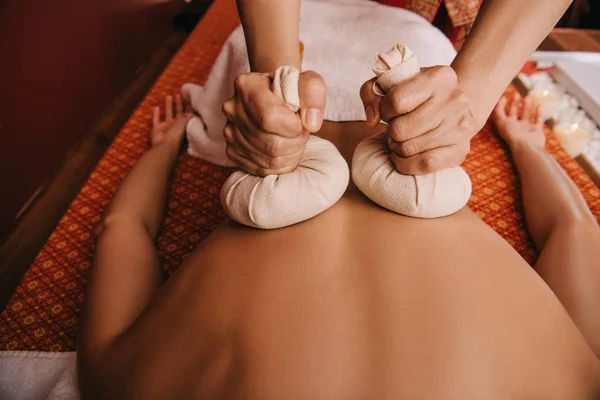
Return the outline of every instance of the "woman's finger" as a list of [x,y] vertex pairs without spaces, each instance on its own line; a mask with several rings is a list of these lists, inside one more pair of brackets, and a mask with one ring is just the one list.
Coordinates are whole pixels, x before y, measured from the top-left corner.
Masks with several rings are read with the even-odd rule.
[[182,98],[180,94],[179,94],[175,96],[176,114],[174,114],[178,117],[183,115],[184,113],[184,108]]
[[494,116],[499,119],[502,119],[507,117],[506,110],[507,100],[506,96],[502,96],[498,102],[494,110]]
[[524,100],[523,108],[522,113],[521,119],[529,122],[531,117],[531,98],[527,97]]
[[509,112],[509,117],[514,118],[516,118],[518,113],[518,107],[520,99],[521,98],[519,94],[515,94],[513,97],[510,107]]
[[165,103],[165,122],[169,122],[172,121],[173,117],[173,100],[172,96],[166,96]]
[[160,124],[160,109],[158,106],[154,106],[153,109],[152,122],[154,128]]
[[540,129],[543,129],[544,121],[542,109],[541,105],[539,105],[536,107],[535,116],[535,122],[536,126]]

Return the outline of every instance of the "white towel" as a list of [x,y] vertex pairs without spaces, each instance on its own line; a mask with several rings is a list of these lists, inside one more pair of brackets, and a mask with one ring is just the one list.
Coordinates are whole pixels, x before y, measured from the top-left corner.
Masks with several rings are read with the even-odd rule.
[[[413,12],[399,8],[385,6],[372,1],[354,0],[304,0],[301,4],[300,39],[304,44],[303,70],[314,70],[323,76],[328,88],[327,104],[324,117],[330,121],[350,121],[365,120],[364,108],[359,96],[360,85],[374,76],[371,69],[374,55],[384,52],[399,42],[412,49],[422,66],[450,65],[456,53],[449,40],[426,20]],[[233,82],[240,74],[250,72],[243,30],[240,25],[229,37],[216,61],[204,87],[188,83],[182,87],[182,94],[191,101],[193,107],[202,117],[190,120],[187,129],[190,154],[219,165],[234,166],[225,153],[226,143],[222,133],[226,120],[221,110],[222,104],[234,94]]]
[[0,400],[78,400],[80,396],[77,384],[76,361],[76,352],[57,353],[24,351],[2,351],[0,355]]

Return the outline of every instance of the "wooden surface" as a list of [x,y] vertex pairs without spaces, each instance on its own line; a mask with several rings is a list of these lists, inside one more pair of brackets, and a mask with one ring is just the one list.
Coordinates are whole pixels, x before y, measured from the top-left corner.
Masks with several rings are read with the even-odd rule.
[[537,50],[550,51],[575,51],[600,52],[600,30],[582,30],[566,28],[555,28],[550,34],[542,43]]
[[116,96],[130,85],[140,67],[144,65],[172,31],[172,20],[185,6],[184,0],[0,0],[0,155],[0,185],[2,192],[0,199],[0,244],[15,226],[18,213],[38,189],[59,167],[68,153],[78,142]]
[[66,210],[79,191],[91,172],[121,128],[186,38],[187,34],[180,32],[173,32],[153,55],[149,61],[138,73],[132,84],[122,93],[114,99],[101,116],[78,144],[69,152],[57,174],[40,189],[37,196],[23,213],[17,225],[0,249],[0,311],[4,308],[14,290]]
[[[571,51],[594,52],[600,52],[600,30],[582,30],[566,28],[556,28],[550,34],[542,43],[537,50],[546,51]],[[591,163],[587,160],[585,156],[581,155],[575,158],[576,160],[586,172],[598,187],[600,187],[600,171],[595,170]]]

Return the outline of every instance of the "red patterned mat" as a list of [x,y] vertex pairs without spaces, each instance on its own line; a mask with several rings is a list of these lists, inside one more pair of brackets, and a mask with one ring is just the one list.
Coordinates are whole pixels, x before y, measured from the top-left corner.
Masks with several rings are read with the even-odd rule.
[[[129,170],[149,146],[148,137],[152,107],[160,104],[166,95],[178,92],[182,84],[188,82],[203,83],[226,38],[239,22],[233,0],[217,0],[177,54],[113,142],[37,257],[0,317],[0,350],[70,351],[75,349],[78,316],[94,246],[93,230],[116,189]],[[174,271],[181,262],[224,217],[219,200],[220,188],[229,171],[183,154],[180,159],[173,179],[167,216],[158,243],[159,254],[167,270]],[[536,254],[525,228],[517,176],[504,146],[500,144],[489,124],[472,140],[472,151],[464,165],[473,182],[473,193],[469,205],[486,222],[518,250],[528,262],[535,261]],[[600,192],[583,171],[561,148],[553,137],[549,137],[548,148],[578,185],[596,216],[600,216]]]

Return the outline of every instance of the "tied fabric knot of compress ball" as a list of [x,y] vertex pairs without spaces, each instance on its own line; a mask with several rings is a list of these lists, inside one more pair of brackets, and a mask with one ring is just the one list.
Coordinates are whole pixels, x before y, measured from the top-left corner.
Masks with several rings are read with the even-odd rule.
[[[460,166],[445,169],[427,175],[405,175],[398,172],[390,156],[391,152],[388,145],[388,131],[383,131],[360,142],[354,153],[352,163],[352,178],[359,190],[374,202],[391,211],[407,216],[421,218],[435,218],[450,215],[463,208],[469,200],[472,188],[470,178]],[[418,74],[420,70],[417,59],[410,49],[397,43],[389,52],[378,55],[372,68],[377,77],[374,89],[378,94],[385,94],[397,84]]]
[[[247,226],[264,229],[275,229],[295,224],[311,218],[323,212],[336,203],[346,190],[349,180],[349,167],[335,146],[327,140],[311,135],[297,167],[293,172],[279,175],[255,176],[241,170],[235,171],[227,180],[221,189],[221,201],[226,212],[232,219]],[[289,65],[277,69],[271,87],[272,92],[294,111],[298,111],[300,107],[298,84],[300,74],[297,68]]]

